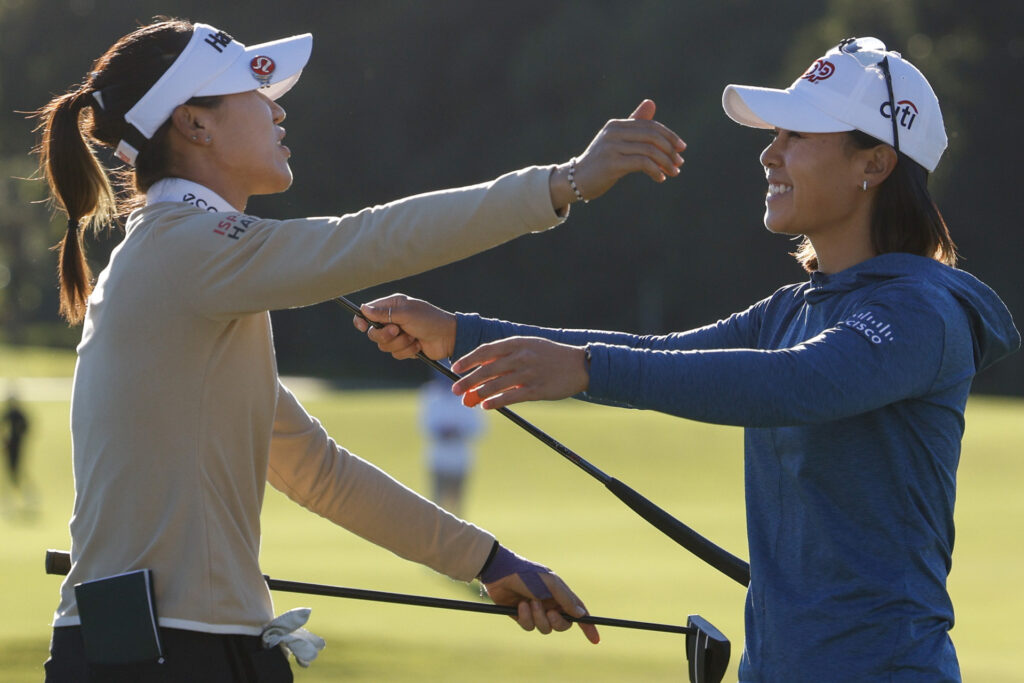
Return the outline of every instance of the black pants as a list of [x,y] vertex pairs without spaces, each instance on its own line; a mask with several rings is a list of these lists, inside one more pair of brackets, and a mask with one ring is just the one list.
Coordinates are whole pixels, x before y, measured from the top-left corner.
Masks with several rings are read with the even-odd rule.
[[258,636],[214,634],[160,627],[165,662],[161,663],[106,665],[92,665],[86,662],[80,627],[54,627],[49,658],[45,664],[46,683],[290,683],[294,678],[286,654],[281,648],[263,649]]

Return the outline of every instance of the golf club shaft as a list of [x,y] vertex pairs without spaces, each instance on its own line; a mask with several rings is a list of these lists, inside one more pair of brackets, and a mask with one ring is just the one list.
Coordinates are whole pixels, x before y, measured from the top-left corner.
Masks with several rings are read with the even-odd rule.
[[[625,504],[650,523],[696,556],[744,586],[749,586],[750,576],[749,564],[713,543],[625,484],[603,472],[570,449],[509,409],[502,406],[498,412],[575,464],[600,482]],[[341,295],[334,299],[336,303],[373,326],[379,328],[385,325],[365,318],[360,307]],[[416,357],[455,382],[462,377],[420,351]]]
[[[607,483],[611,479],[608,475],[538,428],[508,408],[497,408],[498,412],[578,466],[589,474],[603,483]],[[421,351],[417,353],[417,358],[454,382],[461,379],[460,375],[436,360],[430,358]],[[384,327],[384,324],[367,319],[356,304],[344,297],[338,297],[333,300],[341,306],[362,319],[372,326],[378,328]]]
[[[504,615],[514,617],[518,614],[516,608],[494,604],[353,588],[276,579],[264,575],[266,583],[271,590],[304,594],[382,602],[463,611]],[[567,621],[606,626],[682,634],[694,633],[695,629],[683,626],[592,616],[578,618],[562,613]],[[69,552],[47,549],[45,566],[47,574],[66,575],[70,570],[71,562]]]

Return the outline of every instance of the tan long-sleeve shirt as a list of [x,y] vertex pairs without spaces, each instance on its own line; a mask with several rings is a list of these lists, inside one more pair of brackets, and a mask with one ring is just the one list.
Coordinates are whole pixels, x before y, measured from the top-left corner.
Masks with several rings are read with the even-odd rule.
[[73,585],[142,567],[153,569],[161,625],[209,632],[257,634],[273,616],[272,603],[258,563],[261,507],[267,481],[307,508],[399,555],[464,581],[478,573],[494,541],[490,534],[450,515],[335,443],[278,379],[268,310],[306,305],[449,263],[529,232],[546,229],[563,221],[550,206],[548,167],[524,169],[485,184],[416,196],[342,217],[270,220],[243,215],[206,188],[174,178],[153,185],[147,206],[130,215],[124,237],[90,295],[74,379],[71,419],[76,496],[71,524],[73,566],[64,584],[54,626],[78,624]]

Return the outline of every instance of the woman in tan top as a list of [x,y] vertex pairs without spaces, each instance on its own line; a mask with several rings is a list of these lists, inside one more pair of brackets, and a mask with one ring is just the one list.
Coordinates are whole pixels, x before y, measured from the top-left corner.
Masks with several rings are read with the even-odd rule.
[[[527,168],[479,185],[421,195],[336,218],[266,219],[244,214],[248,197],[285,191],[292,180],[279,97],[295,83],[311,52],[310,34],[247,47],[212,26],[168,19],[125,35],[97,61],[82,84],[40,109],[40,162],[55,202],[69,217],[60,252],[61,314],[73,324],[83,323],[71,408],[75,502],[71,526],[73,564],[56,611],[47,680],[292,680],[286,653],[267,636],[274,609],[259,566],[260,513],[266,481],[316,513],[400,555],[465,582],[479,576],[495,603],[518,606],[518,624],[546,633],[571,627],[559,612],[585,615],[583,604],[556,574],[503,548],[485,531],[452,516],[337,444],[278,379],[268,310],[305,305],[435,267],[563,222],[582,185],[594,199],[627,174],[641,170],[659,182],[678,173],[683,141],[652,119],[654,104],[646,100],[629,119],[609,121],[580,157],[562,165]],[[142,568],[152,569],[163,658],[108,666],[88,661],[82,631],[74,585]],[[107,226],[118,211],[108,175],[91,152],[93,143],[111,148],[125,164],[133,206],[124,239],[94,283],[82,253],[80,225]],[[302,665],[315,656],[315,636],[299,630],[283,638]],[[597,643],[597,629],[583,625],[587,638]]]

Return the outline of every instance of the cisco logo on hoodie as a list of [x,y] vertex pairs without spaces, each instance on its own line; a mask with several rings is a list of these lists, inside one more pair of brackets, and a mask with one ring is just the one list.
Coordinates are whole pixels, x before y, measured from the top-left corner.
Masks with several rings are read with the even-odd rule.
[[861,333],[870,341],[875,344],[880,344],[887,341],[890,342],[894,340],[891,325],[876,318],[872,312],[868,311],[853,315],[849,318],[841,323],[852,329]]

